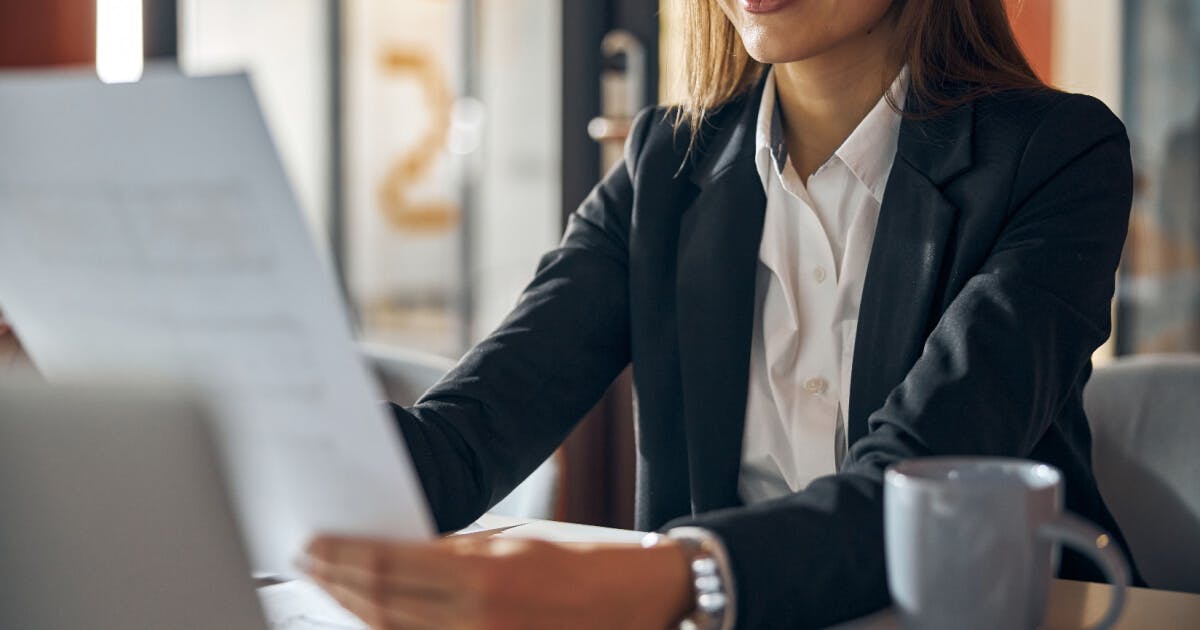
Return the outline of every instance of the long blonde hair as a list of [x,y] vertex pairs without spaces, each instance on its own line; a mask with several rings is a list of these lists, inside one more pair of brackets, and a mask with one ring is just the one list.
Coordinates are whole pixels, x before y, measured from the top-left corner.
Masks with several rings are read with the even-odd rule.
[[[1011,28],[1004,0],[895,0],[891,10],[897,20],[902,59],[908,64],[912,84],[911,110],[921,110],[925,116],[937,115],[985,94],[1004,90],[1045,88],[1022,53]],[[762,76],[765,66],[750,57],[736,30],[718,4],[718,0],[676,0],[681,3],[680,17],[684,20],[681,55],[683,101],[676,109],[675,128],[687,128],[694,146],[706,114],[750,90]]]

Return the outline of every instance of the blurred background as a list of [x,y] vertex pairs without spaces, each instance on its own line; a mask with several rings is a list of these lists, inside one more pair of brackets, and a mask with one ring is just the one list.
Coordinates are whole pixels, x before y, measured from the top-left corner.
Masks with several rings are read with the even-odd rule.
[[[455,357],[497,325],[530,277],[542,252],[556,244],[565,219],[617,157],[632,113],[646,105],[674,100],[678,61],[671,55],[681,21],[671,0],[0,0],[0,68],[94,65],[104,81],[136,81],[146,64],[173,64],[190,74],[249,73],[314,238],[336,270],[364,340]],[[1008,2],[1017,35],[1040,76],[1059,88],[1096,95],[1118,113],[1130,129],[1137,175],[1131,231],[1118,284],[1115,334],[1096,359],[1147,352],[1200,352],[1200,0],[1015,0]],[[563,481],[555,517],[624,527],[632,524],[633,444],[628,374],[619,380],[567,444],[560,458]]]

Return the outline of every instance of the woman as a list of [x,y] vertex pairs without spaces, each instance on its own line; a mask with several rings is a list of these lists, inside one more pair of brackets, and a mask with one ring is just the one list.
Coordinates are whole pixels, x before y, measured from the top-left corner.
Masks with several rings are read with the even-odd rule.
[[[1109,307],[1131,201],[1130,148],[1122,125],[1098,100],[1049,90],[1036,79],[1013,39],[1001,0],[689,0],[688,101],[680,110],[649,110],[635,124],[624,158],[573,215],[560,248],[548,253],[513,314],[413,408],[396,412],[440,529],[462,528],[499,500],[555,448],[621,369],[632,361],[639,398],[638,527],[668,533],[648,547],[468,539],[411,545],[323,537],[311,546],[313,575],[341,602],[377,627],[664,628],[689,617],[705,628],[822,626],[887,605],[882,529],[882,472],[899,459],[938,454],[1005,455],[1043,460],[1064,471],[1068,508],[1115,533],[1117,528],[1095,488],[1081,391],[1090,374],[1090,354],[1110,334]],[[1096,574],[1076,556],[1067,555],[1060,574],[1083,579]]]

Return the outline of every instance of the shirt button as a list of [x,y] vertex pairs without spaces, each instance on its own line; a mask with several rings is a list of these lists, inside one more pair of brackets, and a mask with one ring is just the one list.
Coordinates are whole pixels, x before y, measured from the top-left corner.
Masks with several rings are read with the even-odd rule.
[[822,378],[818,377],[814,377],[807,380],[804,384],[805,391],[813,395],[823,394],[827,388],[827,382]]
[[827,276],[827,272],[825,268],[821,266],[819,266],[814,269],[813,274],[815,281],[819,284],[824,282]]

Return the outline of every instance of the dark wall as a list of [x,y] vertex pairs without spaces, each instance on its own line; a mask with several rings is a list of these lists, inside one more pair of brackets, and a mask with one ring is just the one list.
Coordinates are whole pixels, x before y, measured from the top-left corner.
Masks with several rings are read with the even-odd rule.
[[600,151],[597,145],[587,134],[587,122],[600,114],[601,41],[606,33],[615,29],[623,29],[631,32],[645,45],[647,57],[646,95],[657,95],[659,62],[658,47],[658,2],[651,0],[565,0],[562,6],[563,51],[562,56],[562,206],[564,219],[578,206],[597,182],[601,171]]
[[177,0],[143,0],[144,50],[146,58],[169,59],[175,59],[178,55],[178,35]]
[[[645,47],[647,59],[646,95],[656,95],[658,90],[658,2],[653,0],[565,0],[562,5],[562,209],[564,220],[582,201],[599,180],[601,173],[600,147],[587,134],[588,121],[600,114],[601,40],[610,30],[623,29],[635,35]],[[601,401],[591,410],[564,444],[561,453],[563,473],[557,518],[573,522],[629,528],[634,526],[635,451],[632,408],[632,378],[627,369],[611,386]]]

